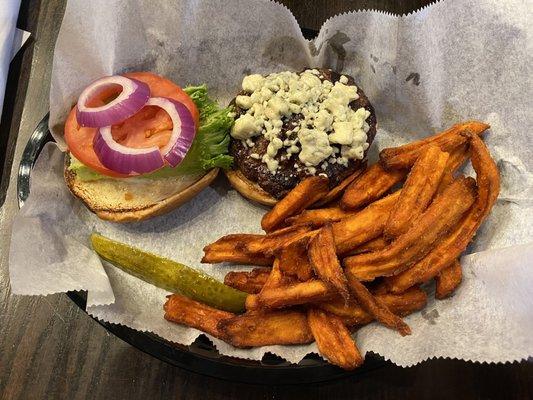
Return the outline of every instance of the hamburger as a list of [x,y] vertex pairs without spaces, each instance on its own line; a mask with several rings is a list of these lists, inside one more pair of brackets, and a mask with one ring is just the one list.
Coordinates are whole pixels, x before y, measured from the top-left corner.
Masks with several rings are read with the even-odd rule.
[[117,222],[139,221],[168,212],[189,200],[212,182],[220,168],[229,168],[233,159],[228,155],[229,133],[233,120],[229,108],[221,108],[208,97],[206,85],[182,88],[169,80],[149,72],[135,72],[117,76],[105,77],[92,83],[81,93],[77,104],[72,109],[65,123],[64,136],[68,149],[65,158],[64,177],[69,190],[100,218]]
[[335,72],[329,69],[306,69],[299,73],[286,71],[265,76],[254,74],[245,77],[242,82],[242,90],[232,101],[236,121],[231,130],[229,153],[234,159],[233,166],[226,174],[232,186],[245,197],[262,204],[271,206],[281,199],[305,177],[316,175],[327,176],[331,189],[366,164],[367,151],[376,134],[376,117],[373,107],[364,93],[351,76]]

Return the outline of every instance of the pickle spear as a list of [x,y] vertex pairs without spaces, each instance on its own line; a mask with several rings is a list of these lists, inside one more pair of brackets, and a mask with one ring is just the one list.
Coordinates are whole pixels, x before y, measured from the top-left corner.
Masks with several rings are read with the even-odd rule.
[[156,286],[174,293],[179,293],[190,298],[204,303],[219,309],[236,313],[243,312],[247,294],[230,287],[208,275],[182,264],[110,239],[93,232],[90,237],[93,248],[102,258],[131,275]]

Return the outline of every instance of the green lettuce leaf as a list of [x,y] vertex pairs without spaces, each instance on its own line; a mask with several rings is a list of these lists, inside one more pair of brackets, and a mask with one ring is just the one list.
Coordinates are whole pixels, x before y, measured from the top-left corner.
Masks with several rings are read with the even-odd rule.
[[184,90],[191,98],[195,103],[200,113],[200,122],[198,131],[190,149],[182,162],[175,168],[181,170],[181,173],[188,174],[208,170],[217,167],[227,169],[231,167],[233,158],[227,154],[230,140],[229,133],[234,121],[230,108],[221,108],[207,96],[207,86],[205,85],[184,88]]
[[[234,121],[231,108],[221,108],[212,100],[208,96],[206,84],[199,86],[191,86],[183,89],[195,103],[200,113],[200,123],[191,147],[183,161],[176,167],[165,167],[155,172],[138,176],[138,178],[144,178],[151,179],[198,173],[218,167],[225,169],[231,168],[233,158],[227,154],[230,138],[229,133]],[[71,155],[69,169],[75,171],[81,180],[118,179],[102,175],[86,166]]]

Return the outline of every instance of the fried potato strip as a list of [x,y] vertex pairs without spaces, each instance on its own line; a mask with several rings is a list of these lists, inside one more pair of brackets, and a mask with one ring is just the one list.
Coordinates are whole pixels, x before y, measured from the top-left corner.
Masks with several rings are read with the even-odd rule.
[[350,291],[361,307],[371,315],[378,321],[384,325],[399,332],[403,336],[411,334],[411,331],[408,325],[398,316],[391,312],[385,303],[377,297],[373,296],[367,288],[348,270],[346,274]]
[[215,242],[204,247],[204,256],[201,262],[208,263],[231,262],[248,265],[252,265],[271,266],[273,262],[273,254],[282,247],[294,240],[298,240],[307,235],[311,230],[310,226],[302,225],[292,226],[275,231],[266,235],[248,234],[232,234],[224,236]]
[[230,262],[245,265],[271,266],[273,262],[273,257],[267,256],[259,256],[250,254],[242,249],[243,243],[256,240],[259,241],[264,238],[264,235],[244,234],[231,234],[223,237],[215,242],[204,247],[204,255],[201,261],[203,263],[212,263]]
[[390,211],[402,192],[398,191],[369,205],[354,215],[341,220],[332,224],[333,233],[338,254],[343,255],[355,249],[359,246],[382,235],[384,226],[389,217]]
[[257,347],[271,345],[278,345],[305,344],[313,341],[313,336],[308,324],[306,314],[300,311],[280,310],[282,311],[258,312],[249,312],[232,318],[221,320],[218,326],[219,331],[224,335],[225,340],[236,347]]
[[183,296],[174,293],[173,295],[167,296],[167,300],[164,306],[165,313],[164,318],[169,321],[180,324],[189,326],[197,329],[221,339],[225,339],[225,335],[218,327],[218,322],[235,317],[232,313],[216,309]]
[[310,240],[308,250],[309,261],[318,277],[324,282],[329,285],[340,294],[343,298],[347,300],[349,295],[348,291],[347,282],[336,254],[335,242],[331,225],[327,225],[321,228],[317,235]]
[[407,231],[411,225],[425,210],[433,198],[437,190],[446,168],[449,154],[430,144],[422,151],[420,156],[414,164],[402,188],[400,197],[393,208],[384,229],[384,237],[391,239],[397,237]]
[[269,277],[271,270],[268,268],[255,268],[251,271],[231,271],[227,273],[224,279],[224,283],[229,286],[247,293],[252,294],[259,293]]
[[262,228],[267,232],[270,232],[281,225],[287,218],[298,213],[325,196],[328,192],[328,179],[320,176],[312,176],[303,180],[281,200],[279,200],[273,208],[263,216],[261,223]]
[[[265,290],[277,288],[285,285],[293,283],[293,279],[289,276],[285,276],[282,271],[280,265],[281,265],[279,257],[274,260],[273,266],[264,284],[259,293],[260,294]],[[251,294],[246,297],[245,303],[245,308],[249,311],[260,309],[260,305],[258,299],[258,295]]]
[[307,313],[309,326],[316,342],[319,352],[323,356],[331,363],[347,370],[351,370],[361,365],[364,361],[349,331],[340,318],[323,310],[314,308],[310,308]]
[[272,266],[273,258],[268,256],[264,256],[253,255],[239,249],[233,250],[207,250],[201,261],[202,263],[217,264],[215,263],[229,262],[242,265],[265,266]]
[[385,170],[381,164],[377,163],[371,166],[349,185],[343,195],[340,204],[343,209],[352,210],[366,205],[380,198],[392,188],[396,184],[402,181],[406,175],[406,171],[390,170]]
[[432,250],[434,243],[446,235],[457,223],[474,202],[476,197],[475,181],[471,178],[462,177],[455,180],[441,195],[437,196],[433,202],[423,214],[418,218],[410,229],[381,251],[348,257],[344,260],[345,270],[349,270],[358,280],[369,281],[381,276],[391,276],[399,273],[409,268]]
[[317,202],[313,204],[313,207],[320,207],[328,204],[339,198],[343,193],[348,186],[365,170],[359,169],[339,183],[339,184],[332,189],[321,199]]
[[365,243],[364,243],[353,250],[346,255],[354,255],[372,252],[384,249],[389,243],[384,237],[380,236]]
[[469,158],[470,151],[468,142],[449,153],[450,155],[444,172],[441,181],[437,190],[437,193],[441,193],[454,179],[454,175],[457,171]]
[[275,288],[280,286],[283,284],[284,278],[282,273],[280,269],[280,262],[278,258],[277,257],[274,261],[273,266],[267,279],[264,285],[263,286],[262,290],[271,288]]
[[[310,281],[288,284],[290,285],[274,288],[264,288],[261,293],[255,296],[259,308],[267,308],[274,309],[313,302],[322,301],[335,297],[336,293],[326,284],[319,280],[308,280]],[[248,298],[247,300],[247,310],[248,308]]]
[[261,307],[258,298],[259,294],[250,294],[246,297],[245,304],[245,309],[248,311],[252,311],[259,310]]
[[443,299],[451,295],[459,285],[462,280],[462,268],[458,260],[455,260],[452,264],[442,270],[435,278],[436,283],[436,287],[435,298],[439,299]]
[[[375,295],[376,298],[385,304],[390,311],[396,315],[402,317],[421,309],[427,304],[427,296],[425,292],[417,287],[409,288],[406,292],[399,294],[393,294],[387,293]],[[353,300],[346,302],[340,298],[336,300],[316,303],[316,306],[338,316],[344,321],[347,326],[361,326],[369,323],[373,321],[374,317],[370,314],[355,301]]]
[[427,138],[394,148],[389,148],[383,149],[380,153],[380,163],[388,169],[406,169],[411,167],[419,156],[423,148],[430,143],[439,147],[442,151],[449,152],[458,147],[466,143],[467,139],[461,134],[467,132],[471,132],[476,135],[480,135],[491,126],[478,121],[468,121],[468,122],[457,124],[439,134],[434,135]]
[[300,281],[306,281],[310,279],[314,276],[313,270],[307,255],[307,248],[309,240],[309,237],[305,237],[290,243],[279,251],[279,268],[282,273],[287,276],[296,278]]
[[242,244],[242,247],[244,251],[250,254],[271,255],[275,254],[281,250],[284,247],[288,246],[290,243],[312,237],[317,231],[312,231],[311,227],[306,225],[298,225],[296,226],[292,226],[275,231],[267,234],[258,239],[251,240]]
[[304,210],[299,214],[286,220],[287,224],[292,225],[300,225],[304,224],[313,226],[314,227],[320,227],[328,223],[335,222],[354,215],[357,213],[353,211],[345,211],[339,207],[332,207],[328,208]]
[[399,293],[416,284],[426,282],[433,278],[443,269],[459,257],[473,238],[477,230],[489,213],[498,197],[500,186],[500,178],[498,169],[487,148],[481,139],[475,135],[470,135],[471,159],[476,175],[478,194],[474,205],[463,220],[444,239],[437,243],[430,253],[408,270],[394,277],[388,278],[387,282],[392,292]]

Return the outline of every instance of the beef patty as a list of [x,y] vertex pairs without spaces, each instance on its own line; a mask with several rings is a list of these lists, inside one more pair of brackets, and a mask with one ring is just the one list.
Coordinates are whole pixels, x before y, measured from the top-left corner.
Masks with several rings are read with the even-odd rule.
[[[302,180],[310,174],[297,156],[282,160],[280,152],[274,157],[280,164],[275,174],[271,173],[266,164],[260,160],[266,152],[269,140],[262,136],[256,136],[254,146],[249,147],[240,140],[231,137],[229,152],[234,158],[233,168],[240,171],[251,181],[256,183],[265,191],[277,199],[281,199]],[[341,181],[366,164],[367,149],[364,154],[364,158],[360,160],[350,159],[346,165],[328,163],[326,169],[317,168],[317,173],[324,173],[328,175],[330,187],[338,185]],[[349,103],[351,109],[356,110],[362,107],[369,111],[370,115],[366,120],[370,128],[367,133],[367,142],[371,145],[376,133],[376,118],[374,109],[361,88],[357,86],[357,93],[359,98]],[[303,114],[293,114],[288,118],[283,119],[282,135],[296,126],[303,117]],[[342,75],[329,69],[318,69],[323,81],[327,80],[336,83]],[[235,105],[235,98],[231,103],[234,107],[237,118],[247,111]],[[344,74],[348,79],[347,85],[352,86],[356,85],[353,77]],[[254,153],[260,155],[259,159],[249,156]],[[331,144],[332,147],[337,147],[340,151],[340,145]],[[244,91],[238,94],[246,94]]]

